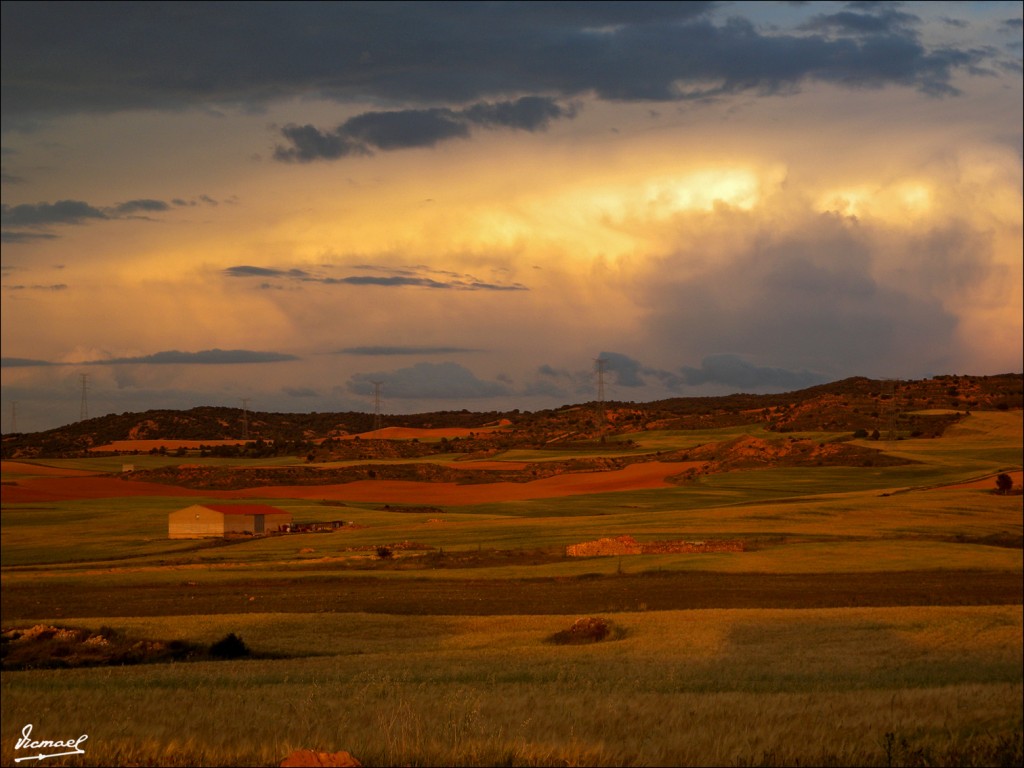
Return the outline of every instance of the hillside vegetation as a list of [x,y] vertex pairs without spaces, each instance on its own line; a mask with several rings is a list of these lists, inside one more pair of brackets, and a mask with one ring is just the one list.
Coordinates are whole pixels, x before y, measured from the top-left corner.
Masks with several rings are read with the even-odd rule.
[[[893,382],[856,377],[794,392],[768,395],[739,394],[715,397],[682,397],[646,403],[606,402],[600,410],[595,402],[535,412],[473,412],[466,410],[382,416],[384,426],[477,429],[507,421],[507,429],[476,433],[461,440],[460,452],[530,447],[547,447],[603,440],[649,430],[710,429],[757,424],[773,432],[820,431],[887,435],[893,431],[906,436],[937,436],[963,413],[976,410],[1014,409],[1024,407],[1024,376],[1018,373],[992,376],[939,376],[928,379]],[[2,443],[2,458],[74,456],[114,442],[132,440],[249,441],[248,455],[305,455],[312,452],[343,458],[362,449],[340,438],[368,432],[373,428],[374,414],[357,412],[327,413],[287,413],[245,412],[237,408],[201,407],[185,411],[161,410],[101,416],[40,433],[4,435]],[[439,440],[440,445],[393,448],[407,456],[452,451],[452,447]]]

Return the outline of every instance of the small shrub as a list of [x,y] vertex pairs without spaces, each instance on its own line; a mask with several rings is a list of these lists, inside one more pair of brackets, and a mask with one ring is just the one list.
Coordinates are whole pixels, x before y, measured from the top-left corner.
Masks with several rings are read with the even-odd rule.
[[550,638],[550,642],[561,645],[570,645],[594,643],[607,639],[612,632],[611,622],[602,618],[589,617],[576,620],[569,629],[560,631]]
[[393,556],[393,552],[389,547],[385,546],[378,546],[377,549],[377,555],[379,559],[384,560],[390,560]]
[[250,655],[250,650],[241,638],[234,633],[230,633],[210,646],[210,655],[215,658],[222,659],[231,659],[242,658]]

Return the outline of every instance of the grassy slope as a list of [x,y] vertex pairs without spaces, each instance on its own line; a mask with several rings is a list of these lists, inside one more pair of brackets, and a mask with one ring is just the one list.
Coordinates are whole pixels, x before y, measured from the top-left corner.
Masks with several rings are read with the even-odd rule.
[[[13,764],[15,739],[26,721],[49,739],[88,733],[86,764],[275,764],[293,748],[349,749],[367,764],[741,764],[745,763],[962,764],[1020,761],[1022,647],[1020,606],[645,611],[608,614],[626,633],[616,642],[580,648],[555,647],[543,641],[575,617],[560,615],[406,617],[360,613],[230,613],[205,616],[119,617],[115,605],[106,614],[68,622],[97,628],[106,623],[143,636],[209,642],[236,631],[255,649],[292,656],[277,660],[3,674],[2,764]],[[1022,572],[1021,549],[979,542],[1022,535],[1020,497],[998,497],[987,491],[927,488],[1022,466],[1020,413],[978,413],[943,439],[872,443],[921,462],[903,467],[779,469],[713,475],[681,488],[454,508],[440,516],[386,511],[374,505],[334,507],[280,501],[300,520],[352,519],[365,527],[338,533],[256,540],[228,546],[166,540],[166,514],[182,505],[181,500],[149,498],[76,502],[2,509],[3,587],[29,584],[120,588],[301,578],[313,589],[331,588],[366,572],[340,570],[353,547],[413,540],[457,553],[490,548],[531,551],[624,532],[645,539],[721,536],[758,540],[754,552],[499,563],[461,571],[373,570],[394,583],[447,589],[453,578],[499,580],[655,570],[743,573],[851,573],[952,569]],[[639,439],[645,449],[666,450],[714,440],[720,434],[654,433]]]
[[[966,764],[992,761],[992,749],[1021,723],[1021,609],[998,607],[709,611],[610,614],[623,637],[597,646],[564,647],[545,642],[573,617],[433,617],[413,619],[362,614],[221,616],[121,620],[119,626],[139,635],[211,641],[232,630],[256,649],[293,656],[287,659],[4,674],[3,763],[12,762],[15,727],[31,716],[38,728],[89,734],[87,764],[157,762],[170,765],[274,765],[293,748],[348,749],[369,765],[585,764],[590,765],[723,765],[759,762],[770,752],[778,763],[906,764],[913,751],[927,750],[933,764]],[[80,621],[96,629],[108,619]]]

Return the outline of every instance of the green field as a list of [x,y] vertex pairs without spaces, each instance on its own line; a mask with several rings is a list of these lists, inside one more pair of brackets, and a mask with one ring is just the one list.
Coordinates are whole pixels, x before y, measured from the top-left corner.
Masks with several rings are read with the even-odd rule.
[[[1021,470],[1023,440],[1020,413],[975,412],[938,439],[857,442],[915,462],[898,466],[792,467],[716,473],[671,488],[450,507],[424,513],[376,503],[322,504],[310,500],[252,499],[290,510],[297,522],[344,520],[354,524],[338,531],[222,542],[168,540],[167,514],[202,497],[131,497],[2,505],[3,629],[43,624],[117,630],[134,638],[209,645],[231,632],[243,637],[254,659],[2,671],[3,714],[0,762],[9,766],[30,753],[14,748],[26,723],[37,739],[88,737],[83,756],[49,758],[43,765],[277,765],[292,749],[347,750],[367,765],[1021,765],[1024,728],[1022,610],[1022,496],[993,494],[995,473]],[[640,541],[742,539],[746,551],[568,558],[566,545],[625,533]],[[673,451],[761,430],[639,433],[635,452]],[[554,645],[552,636],[586,615],[606,617],[616,631],[604,642],[579,646]],[[40,461],[46,466],[118,472],[120,458]],[[511,451],[492,459],[514,461],[574,458],[569,453]],[[158,467],[181,459],[149,456],[130,459]],[[375,552],[389,545],[395,556],[382,561]],[[825,442],[839,435],[792,434]],[[982,477],[981,488],[953,487]],[[5,484],[28,476],[4,473]]]

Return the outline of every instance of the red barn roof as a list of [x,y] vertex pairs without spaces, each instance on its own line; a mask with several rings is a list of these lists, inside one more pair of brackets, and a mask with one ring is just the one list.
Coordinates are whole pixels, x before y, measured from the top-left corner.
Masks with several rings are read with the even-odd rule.
[[291,513],[269,505],[253,504],[203,504],[202,506],[225,515],[248,515],[285,514],[290,515]]

